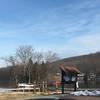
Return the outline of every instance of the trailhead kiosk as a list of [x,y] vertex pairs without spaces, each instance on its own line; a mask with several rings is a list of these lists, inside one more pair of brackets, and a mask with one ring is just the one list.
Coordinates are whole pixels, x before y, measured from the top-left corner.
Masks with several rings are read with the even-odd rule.
[[61,80],[62,90],[62,94],[64,94],[64,85],[67,84],[73,84],[74,88],[74,91],[76,91],[77,87],[77,74],[82,73],[75,67],[71,67],[67,66],[69,67],[65,66],[67,67],[62,66],[60,67],[61,71]]

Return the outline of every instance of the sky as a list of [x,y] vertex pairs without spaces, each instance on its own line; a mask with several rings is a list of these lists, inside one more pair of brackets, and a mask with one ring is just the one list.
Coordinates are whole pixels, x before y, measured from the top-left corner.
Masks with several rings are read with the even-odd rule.
[[[56,53],[62,58],[66,58],[81,55],[98,52],[100,51],[100,0],[0,0],[0,57],[4,57],[13,54],[20,45],[30,45],[37,50],[42,52],[51,51]],[[2,65],[2,62],[0,58],[0,65]]]

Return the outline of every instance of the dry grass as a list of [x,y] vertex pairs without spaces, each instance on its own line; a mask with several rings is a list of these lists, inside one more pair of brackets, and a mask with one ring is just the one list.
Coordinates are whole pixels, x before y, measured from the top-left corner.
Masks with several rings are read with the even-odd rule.
[[35,96],[38,96],[33,94],[34,93],[22,93],[14,92],[12,93],[0,93],[0,100],[22,100],[31,98]]
[[[22,92],[12,92],[12,93],[0,93],[0,100],[26,100],[26,99],[30,99],[31,98],[39,96],[38,97],[41,96],[41,95],[38,94],[29,93],[28,91],[27,93],[22,93]],[[91,96],[79,96],[77,97],[77,96],[66,96],[63,99],[65,100],[100,100],[100,97],[91,97]],[[43,95],[42,95],[43,96]],[[62,99],[61,100],[62,100]]]

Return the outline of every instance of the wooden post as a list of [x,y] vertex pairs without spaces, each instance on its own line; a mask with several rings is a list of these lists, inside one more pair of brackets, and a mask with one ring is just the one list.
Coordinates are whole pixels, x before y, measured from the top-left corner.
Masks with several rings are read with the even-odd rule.
[[58,89],[57,80],[55,84],[56,86],[56,93],[58,93]]
[[47,94],[47,81],[45,81],[45,91]]
[[44,84],[45,86],[44,80],[42,84],[43,92],[44,94],[44,87],[45,89]]
[[62,94],[64,94],[64,82],[63,75],[64,77],[64,73],[61,69],[61,80],[62,90]]
[[76,77],[76,80],[74,84],[74,91],[78,90],[77,89],[77,73],[75,77]]
[[34,88],[34,93],[36,93],[36,82],[34,82],[34,87],[33,90]]
[[62,94],[64,94],[64,83],[62,81]]
[[76,91],[76,81],[74,84],[74,91]]

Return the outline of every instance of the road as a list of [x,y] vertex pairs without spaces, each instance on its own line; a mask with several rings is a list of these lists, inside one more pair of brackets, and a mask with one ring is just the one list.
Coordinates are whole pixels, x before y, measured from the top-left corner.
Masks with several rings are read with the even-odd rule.
[[76,96],[62,95],[53,95],[49,96],[43,96],[30,99],[27,100],[100,100],[100,97],[90,96]]

